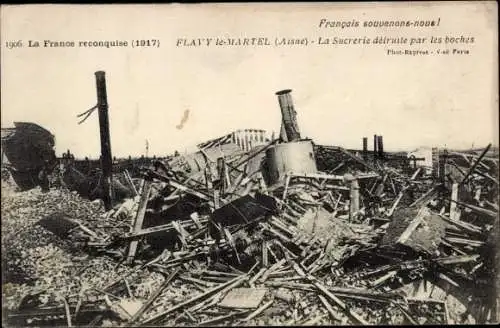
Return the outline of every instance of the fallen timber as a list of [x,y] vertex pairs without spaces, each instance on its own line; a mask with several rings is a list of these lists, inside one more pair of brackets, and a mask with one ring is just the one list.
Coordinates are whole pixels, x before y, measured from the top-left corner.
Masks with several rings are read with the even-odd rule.
[[[418,315],[407,308],[406,302],[413,302],[410,298],[406,299],[404,295],[396,293],[386,293],[361,287],[353,288],[326,285],[322,283],[315,283],[315,279],[323,280],[326,276],[324,270],[314,271],[315,261],[320,267],[322,257],[318,257],[321,253],[321,242],[304,254],[304,245],[317,243],[311,241],[305,244],[299,243],[291,238],[304,229],[296,226],[301,213],[289,214],[284,206],[284,212],[256,223],[253,234],[260,230],[264,238],[274,242],[268,243],[266,247],[269,258],[263,262],[269,262],[267,269],[263,268],[246,280],[240,278],[236,272],[228,267],[227,271],[218,271],[221,269],[213,269],[197,272],[190,262],[197,261],[196,266],[204,267],[208,264],[203,262],[204,257],[216,259],[212,256],[208,256],[210,247],[213,250],[225,248],[227,253],[219,252],[221,257],[217,261],[224,261],[224,253],[235,259],[234,245],[224,239],[212,242],[201,234],[194,239],[187,236],[203,229],[210,221],[210,216],[202,215],[193,220],[189,216],[185,218],[171,218],[172,222],[124,232],[114,237],[125,242],[144,238],[159,233],[169,233],[185,239],[184,251],[173,251],[179,255],[166,255],[154,261],[144,262],[144,270],[156,271],[168,275],[173,270],[185,273],[173,278],[153,292],[141,305],[142,309],[134,312],[124,322],[146,325],[174,320],[181,321],[186,320],[192,324],[200,325],[211,324],[222,324],[226,322],[257,322],[261,317],[268,318],[267,312],[282,301],[265,299],[258,309],[246,311],[217,308],[217,300],[222,300],[226,293],[221,293],[216,298],[210,297],[225,289],[229,292],[232,283],[246,285],[251,288],[263,286],[274,289],[286,289],[295,293],[318,294],[319,309],[323,308],[330,315],[326,317],[319,312],[318,317],[319,322],[341,322],[346,320],[359,324],[365,324],[372,322],[369,314],[366,318],[348,309],[346,302],[354,302],[370,304],[382,303],[392,307],[401,314],[407,323],[414,324]],[[409,272],[428,269],[434,271],[437,265],[451,267],[471,263],[472,269],[482,262],[481,254],[469,254],[465,249],[463,254],[452,255],[438,258],[392,265],[366,272],[360,272],[356,279],[369,280],[379,289],[389,284],[401,274],[403,279]],[[332,179],[327,175],[294,174],[290,172],[290,176],[299,180],[290,180],[287,193],[284,198],[279,196],[285,204],[300,199],[300,207],[306,209],[315,204],[303,196],[296,198],[297,193],[303,188],[300,179],[310,179],[322,181],[329,180],[334,181],[340,188],[346,182],[343,175],[336,176]],[[200,291],[211,288],[200,294],[154,315],[147,313],[154,311],[163,298],[177,283]],[[466,221],[451,219],[446,213],[442,215],[444,221],[456,229],[460,230],[462,235],[470,241],[484,235],[485,231]],[[303,264],[315,277],[312,282],[306,277],[294,277],[281,268],[288,261]],[[193,195],[187,188],[177,188],[178,185],[170,185],[171,180],[162,176],[152,184],[164,183],[174,188],[181,197],[186,193]],[[118,320],[112,307],[108,312],[91,312],[99,315],[100,320]],[[447,244],[460,249],[465,245],[459,239],[451,235],[446,238]],[[98,229],[86,223],[92,233],[85,233],[92,240],[102,240],[101,234],[94,233]],[[211,196],[204,191],[199,191],[197,198],[212,205]],[[260,254],[249,249],[247,250],[237,247],[237,253],[250,255],[259,258]],[[409,237],[426,219],[425,214],[420,221],[413,221],[414,227],[407,231]],[[325,192],[325,188],[338,194],[341,190],[325,185],[318,192]],[[23,318],[43,316],[43,313],[27,313]],[[472,210],[474,214],[490,216],[489,212]],[[379,178],[379,174],[368,174],[366,180]],[[140,263],[141,255],[141,246],[135,256]],[[127,279],[129,286],[135,284],[135,280]],[[337,216],[347,215],[348,211],[344,210]],[[212,314],[207,314],[204,309],[213,309]],[[248,228],[241,231],[247,234],[252,230]],[[335,262],[331,262],[325,268],[329,268]],[[304,310],[298,305],[298,313]],[[122,294],[119,299],[127,299]],[[364,311],[374,311],[367,307]],[[472,233],[474,238],[466,237]],[[104,248],[111,247],[109,242]],[[126,287],[122,291],[128,294]],[[442,204],[449,204],[444,199]],[[331,217],[335,220],[342,220],[339,218]],[[399,212],[395,209],[394,216]],[[278,188],[275,193],[281,193]],[[474,245],[468,241],[468,246]],[[212,262],[209,268],[216,264]],[[391,275],[384,278],[389,272]],[[360,175],[362,181],[364,175]]]
[[[4,285],[8,321],[21,325],[108,325],[119,326],[184,325],[197,326],[208,325],[387,324],[394,325],[411,324],[498,323],[496,294],[489,294],[496,280],[495,239],[498,228],[498,179],[491,172],[498,169],[498,162],[487,157],[490,146],[476,155],[441,156],[444,166],[443,176],[434,176],[423,167],[405,167],[387,152],[356,153],[341,147],[328,146],[320,150],[296,130],[289,91],[277,95],[285,117],[283,132],[279,139],[264,140],[254,149],[245,141],[245,150],[230,151],[228,136],[205,144],[196,161],[182,160],[177,156],[159,160],[163,165],[148,163],[126,178],[135,190],[125,201],[106,211],[100,201],[91,201],[64,189],[53,188],[45,194],[35,189],[3,199],[2,213],[11,219],[4,224],[9,241],[5,263],[9,269],[9,283]],[[311,161],[279,162],[284,157],[278,151],[302,158],[302,149],[313,149]],[[37,279],[36,287],[23,283],[16,270]],[[22,211],[23,221],[14,216],[20,208],[37,208],[37,213]],[[223,148],[224,142],[227,150],[220,158],[210,148]],[[324,170],[318,170],[317,162],[323,162]],[[200,166],[197,170],[185,169],[190,165]],[[63,211],[65,219],[53,213]],[[46,217],[43,224],[33,224]],[[57,236],[51,231],[64,231]]]

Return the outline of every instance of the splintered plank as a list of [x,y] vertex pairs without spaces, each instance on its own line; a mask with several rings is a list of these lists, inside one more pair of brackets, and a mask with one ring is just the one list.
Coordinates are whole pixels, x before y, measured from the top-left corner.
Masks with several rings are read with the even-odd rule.
[[261,268],[259,272],[249,280],[249,284],[252,288],[254,285],[254,284],[257,280],[258,279],[262,276],[267,269],[265,268]]
[[322,292],[328,299],[332,301],[346,313],[355,323],[363,325],[369,325],[369,323],[351,309],[342,301],[330,292],[328,290],[325,286],[320,283],[316,281],[312,280],[312,284]]
[[[120,236],[120,239],[128,239],[137,238],[145,236],[159,232],[164,231],[175,230],[171,222],[167,224],[151,227],[134,232],[124,234],[124,235]],[[184,229],[189,228],[193,228],[195,225],[195,223],[190,221],[182,221],[178,224]],[[198,220],[201,225],[202,224],[206,223],[209,219],[203,218]],[[192,238],[195,235],[191,235]]]
[[390,209],[387,213],[387,216],[390,217],[391,217],[399,203],[403,197],[406,190],[410,188],[410,186],[406,186],[400,191],[396,199]]
[[165,280],[163,283],[157,290],[141,307],[132,317],[132,318],[126,323],[130,325],[137,321],[151,306],[154,302],[161,294],[180,271],[180,269],[177,269],[171,273]]
[[267,241],[263,241],[262,244],[262,263],[264,267],[267,267],[268,265],[268,254]]
[[244,311],[241,311],[224,315],[201,322],[197,325],[201,326],[212,325],[219,323],[226,320],[233,319],[238,316],[242,316],[250,313],[251,311],[252,310],[248,310]]
[[438,191],[436,187],[433,187],[427,191],[420,197],[411,204],[410,203],[409,207],[414,207],[421,206],[425,205],[426,202],[430,201],[433,195]]
[[422,207],[415,218],[410,224],[407,228],[400,236],[397,242],[397,243],[404,244],[408,238],[409,238],[412,233],[422,221],[424,218],[430,214],[430,212],[427,207]]
[[208,290],[201,294],[197,295],[192,298],[177,304],[170,308],[149,318],[140,324],[149,324],[158,320],[164,317],[168,314],[178,310],[186,307],[209,296],[209,295],[214,294],[228,287],[235,286],[240,283],[247,278],[247,275],[242,275],[244,276],[234,278],[226,283],[220,285],[212,288]]
[[225,308],[256,308],[259,306],[268,290],[264,288],[235,288],[230,291],[226,296],[218,305]]
[[476,169],[479,164],[482,160],[483,158],[489,150],[492,144],[490,143],[483,151],[480,156],[479,156],[471,167],[470,167],[462,181],[461,180],[460,185],[463,185],[468,179],[471,175]]
[[458,183],[453,183],[452,187],[451,196],[450,210],[449,215],[451,219],[456,219],[457,215],[457,209],[456,202],[458,199],[458,195],[459,187]]
[[324,296],[320,295],[318,295],[318,296],[320,300],[323,304],[333,319],[338,321],[342,321],[342,319],[340,315],[336,312],[335,311],[331,305]]
[[274,300],[270,300],[270,301],[266,303],[252,313],[250,315],[243,319],[243,321],[247,321],[251,320],[259,315],[272,305],[272,304]]
[[498,213],[489,210],[478,206],[473,205],[458,201],[453,201],[457,204],[465,207],[468,208],[477,213],[485,215],[490,217],[496,219],[498,215]]
[[[148,201],[151,190],[152,185],[152,181],[146,179],[139,202],[138,210],[136,217],[134,221],[133,232],[137,232],[141,230],[143,223],[146,211]],[[130,264],[133,260],[137,251],[138,244],[139,240],[132,240],[129,245],[127,260]]]
[[125,177],[127,182],[128,182],[132,189],[135,195],[139,195],[138,191],[137,190],[129,173],[128,170],[126,170],[124,171],[124,175]]
[[446,229],[447,223],[438,215],[429,211],[427,207],[423,207],[402,234],[398,240],[398,243],[405,245],[417,251],[423,251],[432,255],[437,250],[438,246],[442,241],[446,234]]

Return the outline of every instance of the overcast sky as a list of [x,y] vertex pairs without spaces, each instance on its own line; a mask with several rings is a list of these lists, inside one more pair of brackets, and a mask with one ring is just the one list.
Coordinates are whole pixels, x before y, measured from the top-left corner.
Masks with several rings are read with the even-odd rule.
[[[112,150],[114,156],[140,155],[145,153],[145,142],[149,140],[149,153],[159,155],[187,149],[200,142],[243,128],[260,128],[279,133],[281,116],[275,91],[291,88],[302,136],[312,138],[316,143],[361,148],[362,136],[368,136],[370,149],[373,134],[384,135],[384,148],[388,150],[412,149],[420,145],[456,147],[485,146],[491,142],[498,144],[497,21],[496,5],[457,4],[413,5],[402,3],[395,6],[364,3],[358,6],[333,4],[327,6],[291,4],[240,6],[183,6],[179,5],[149,6],[74,6],[2,7],[1,40],[23,40],[24,48],[8,50],[2,43],[1,64],[1,127],[11,127],[15,121],[36,122],[56,135],[56,150],[59,155],[68,148],[78,157],[97,157],[100,151],[98,117],[96,112],[80,126],[76,115],[96,105],[95,70],[106,71]],[[459,56],[388,56],[383,45],[256,47],[176,47],[177,38],[224,37],[268,37],[272,43],[276,37],[303,37],[364,36],[373,37],[381,35],[414,37],[453,36],[475,37],[474,44],[439,47],[443,49],[468,49],[471,54]],[[402,29],[318,28],[321,18],[332,20],[399,19],[440,19],[440,27],[426,29],[416,28]],[[160,48],[27,48],[27,40],[130,40],[142,38],[160,40]],[[396,49],[438,49],[428,44],[420,46],[390,47]],[[182,129],[177,128],[186,110],[190,112]]]

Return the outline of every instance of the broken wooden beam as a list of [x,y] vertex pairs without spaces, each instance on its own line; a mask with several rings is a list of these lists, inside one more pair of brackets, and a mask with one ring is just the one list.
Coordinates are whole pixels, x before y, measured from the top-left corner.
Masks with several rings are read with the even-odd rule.
[[413,232],[419,225],[423,220],[423,219],[431,214],[430,210],[426,207],[422,207],[419,211],[416,216],[401,235],[400,236],[397,241],[397,243],[401,244],[405,244],[406,240],[410,237]]
[[141,324],[148,324],[156,321],[175,311],[185,307],[189,305],[210,295],[222,290],[227,287],[235,283],[247,278],[246,274],[240,277],[237,277],[229,281],[218,286],[214,287],[210,289],[205,292],[195,296],[172,307],[142,322]]
[[341,322],[342,320],[342,318],[336,313],[331,305],[323,295],[318,295],[318,297],[325,307],[330,315],[333,319]]
[[464,177],[460,183],[460,185],[463,185],[474,172],[481,161],[486,154],[489,150],[492,144],[490,143],[482,152],[480,155],[466,173],[465,177]]
[[451,195],[451,199],[449,215],[451,219],[454,219],[456,215],[457,211],[456,204],[457,199],[458,201],[458,194],[459,184],[457,183],[453,183],[452,186]]
[[213,325],[227,320],[237,318],[235,317],[246,315],[252,311],[253,310],[242,310],[244,311],[240,311],[231,313],[217,317],[209,319],[208,319],[197,324],[198,326]]
[[309,275],[308,278],[312,283],[317,288],[327,297],[343,310],[347,314],[348,314],[351,319],[358,324],[364,325],[368,325],[369,323],[347,306],[344,302],[339,299],[334,295],[323,285],[311,277]]
[[248,321],[258,316],[259,315],[269,307],[271,306],[274,301],[275,300],[270,300],[254,311],[252,313],[242,320],[243,321]]
[[481,233],[482,231],[482,229],[481,228],[477,226],[467,222],[449,218],[445,216],[440,214],[439,216],[444,220],[460,228],[468,231],[474,233]]
[[277,270],[285,263],[286,263],[286,259],[283,259],[276,263],[275,263],[268,269],[263,273],[259,281],[262,283],[267,280],[267,279],[271,273]]
[[483,214],[490,217],[495,219],[498,217],[498,213],[495,212],[481,207],[469,204],[459,201],[453,201],[449,199],[445,199],[446,201],[453,202],[457,204],[467,208],[471,210],[477,212],[475,213]]
[[[130,239],[142,237],[159,232],[166,231],[175,230],[171,222],[163,225],[155,226],[139,230],[139,231],[127,233],[119,237],[119,239]],[[190,221],[182,221],[177,223],[185,229],[190,228],[197,226],[196,222]],[[206,224],[209,220],[205,218],[198,219],[198,224]]]
[[445,258],[440,258],[433,260],[436,262],[442,265],[449,264],[454,264],[472,262],[477,261],[480,257],[480,255],[476,254],[472,255],[456,256],[452,256]]
[[406,186],[400,191],[396,199],[393,203],[393,204],[390,209],[387,213],[386,215],[387,217],[391,217],[393,214],[396,208],[404,195],[404,192],[411,186]]
[[[139,204],[133,227],[133,232],[136,232],[142,229],[142,227],[151,190],[152,185],[152,181],[148,178],[145,182],[139,202]],[[127,261],[129,264],[133,262],[137,251],[138,244],[138,240],[132,240],[129,245],[127,259]]]
[[161,294],[174,278],[179,273],[180,269],[176,269],[169,275],[155,293],[150,296],[150,297],[141,307],[132,317],[127,323],[127,325],[131,325],[137,321],[149,308],[153,303]]

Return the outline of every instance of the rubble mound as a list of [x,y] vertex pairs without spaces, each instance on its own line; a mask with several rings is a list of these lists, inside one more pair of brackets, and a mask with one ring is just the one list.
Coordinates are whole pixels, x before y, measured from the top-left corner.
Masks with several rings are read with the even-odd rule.
[[498,184],[493,177],[474,175],[468,182],[438,181],[432,177],[419,174],[420,168],[412,172],[387,167],[380,163],[369,163],[341,149],[342,161],[354,161],[358,164],[348,168],[350,178],[323,172],[284,172],[283,181],[268,186],[262,173],[246,164],[258,151],[206,161],[207,166],[189,171],[180,164],[173,168],[144,167],[134,194],[105,213],[101,201],[89,201],[62,187],[44,192],[38,188],[23,192],[2,193],[2,260],[8,276],[3,281],[4,307],[11,325],[53,326],[58,325],[120,326],[303,325],[436,324],[494,322],[495,296],[490,295],[495,254],[486,250],[496,243],[491,236],[499,206],[489,193],[481,192]]

